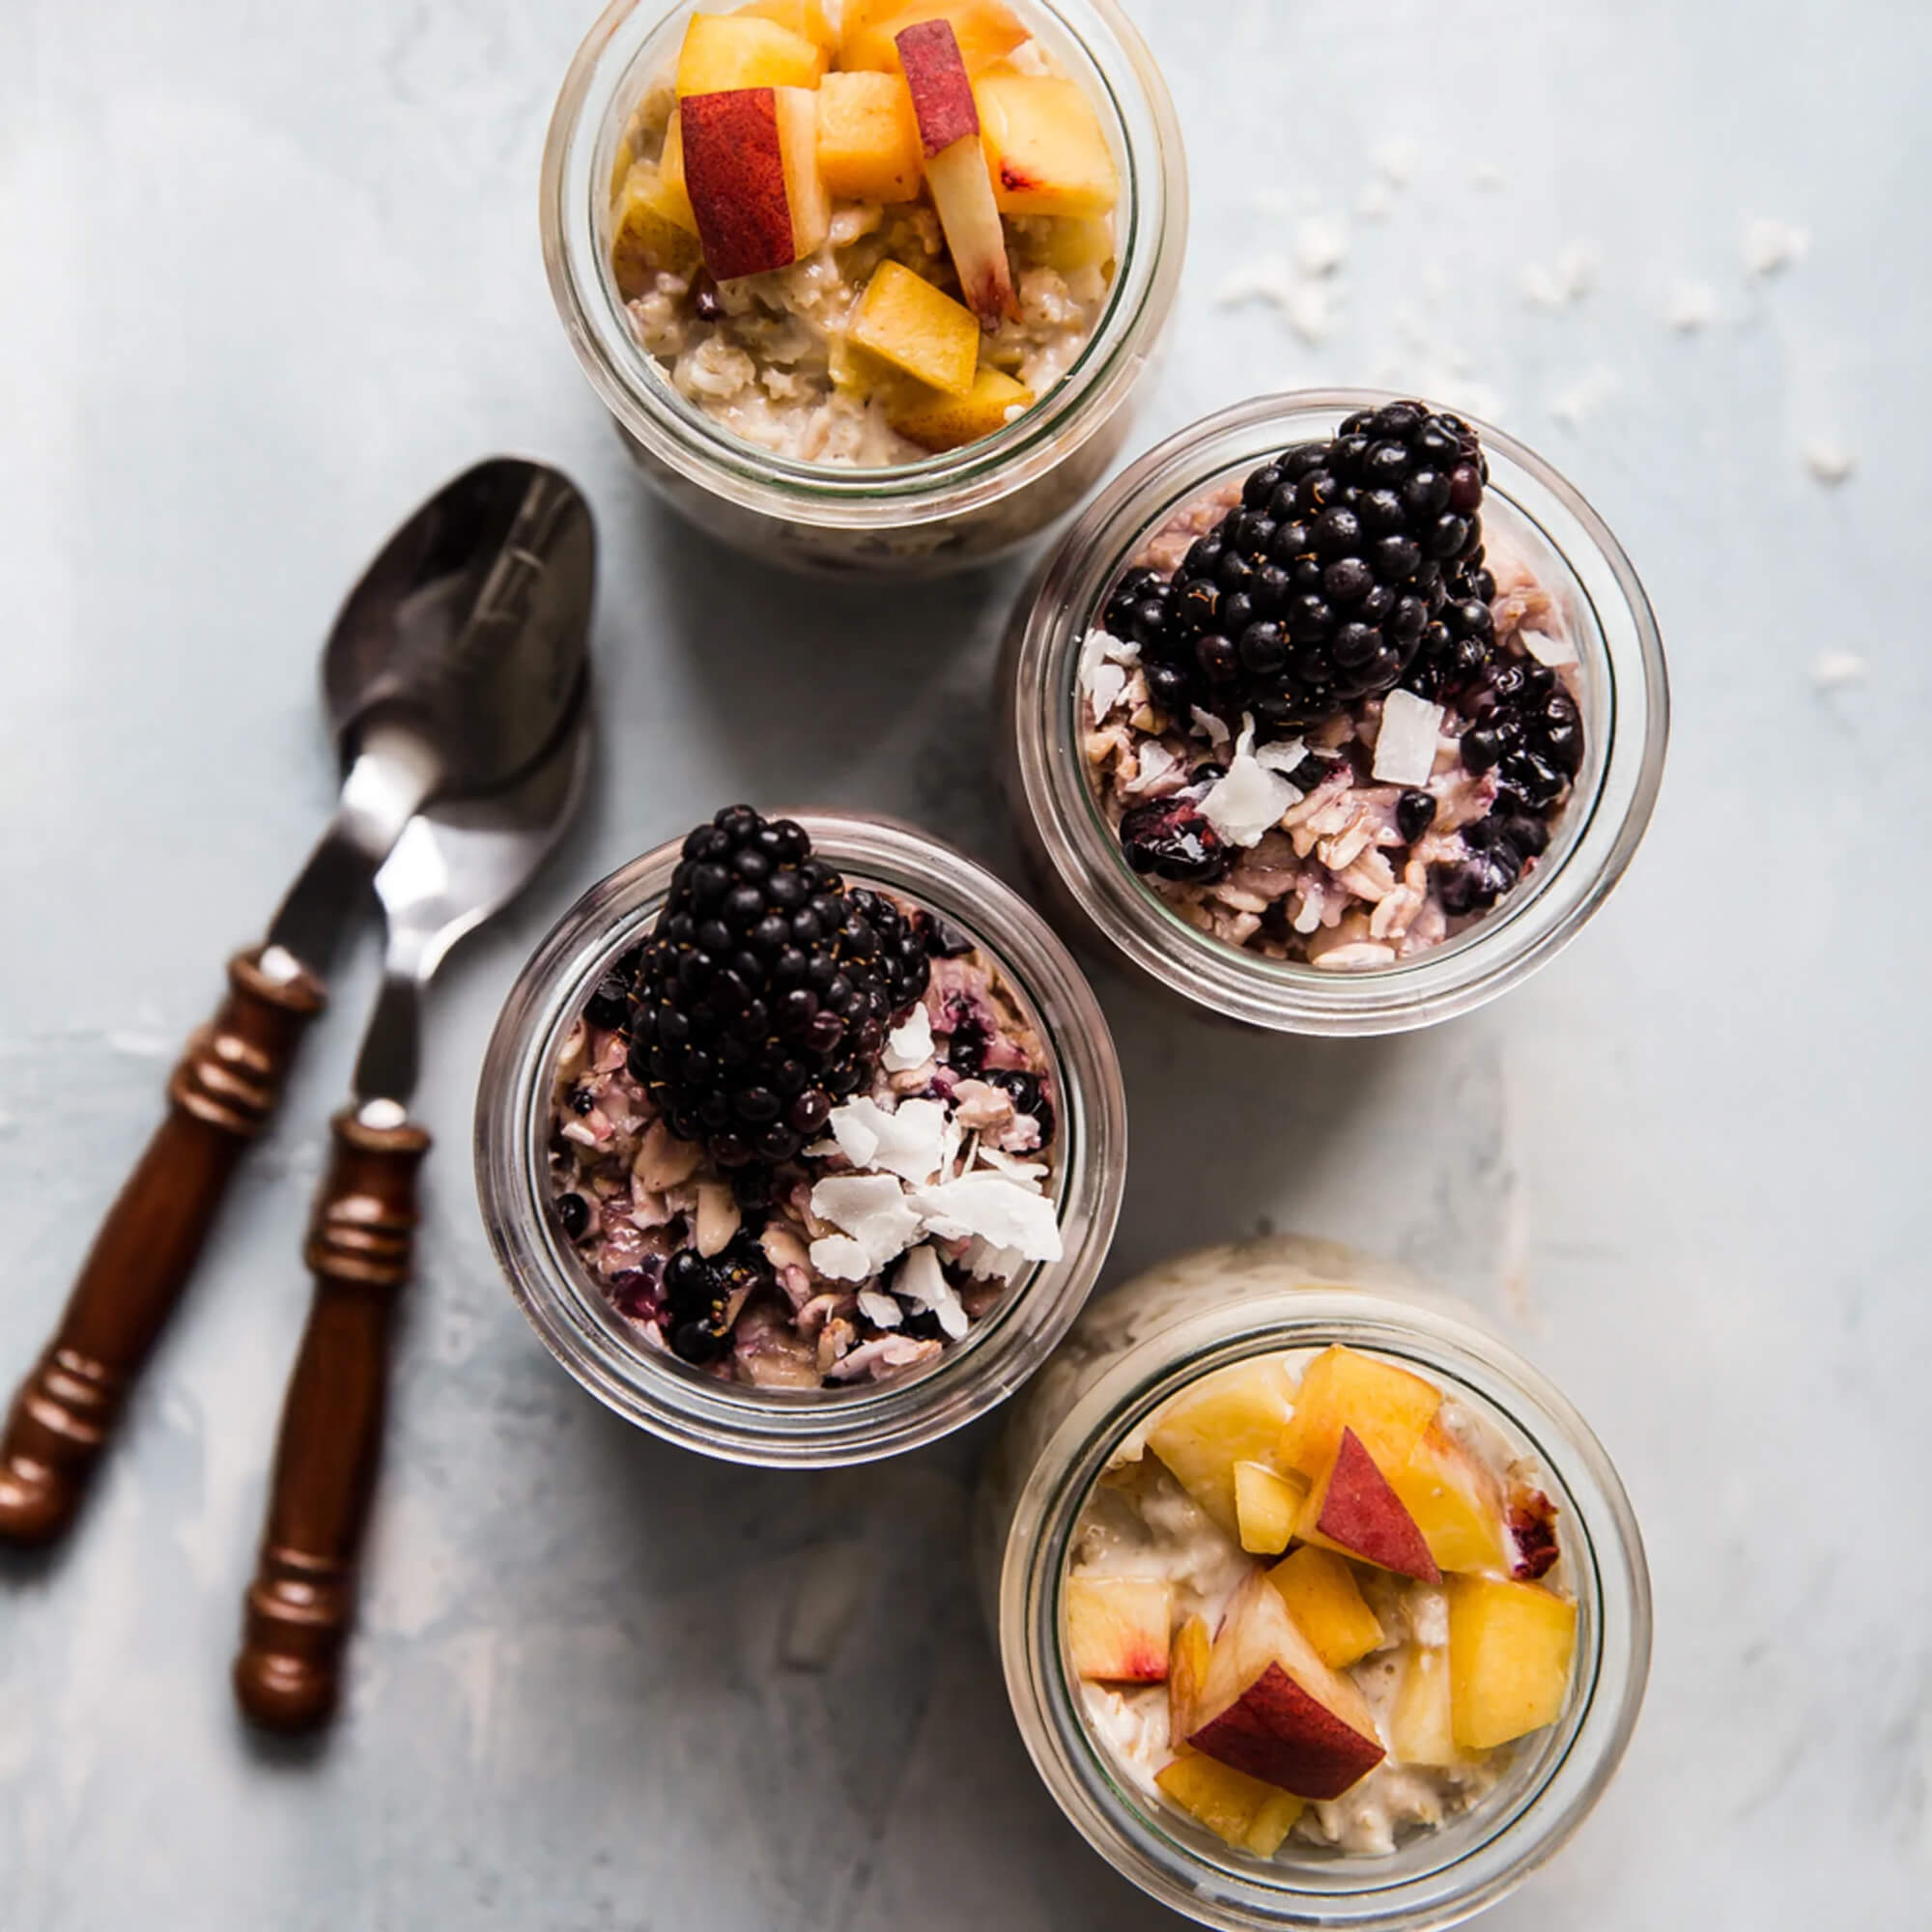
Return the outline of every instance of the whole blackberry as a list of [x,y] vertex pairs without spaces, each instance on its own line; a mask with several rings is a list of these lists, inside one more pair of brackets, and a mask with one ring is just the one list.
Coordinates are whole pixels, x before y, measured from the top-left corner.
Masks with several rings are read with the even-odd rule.
[[680,1249],[666,1264],[663,1277],[664,1323],[672,1352],[697,1367],[716,1360],[725,1350],[737,1310],[753,1290],[773,1283],[771,1266],[754,1236],[742,1232],[718,1255],[706,1259],[695,1248]]
[[1126,573],[1104,609],[1108,632],[1140,644],[1149,690],[1164,709],[1179,715],[1196,705],[1228,720],[1249,711],[1265,730],[1305,726],[1401,682],[1429,639],[1447,649],[1457,621],[1443,615],[1453,588],[1463,604],[1466,577],[1483,562],[1480,509],[1488,469],[1475,432],[1461,419],[1407,400],[1348,416],[1334,439],[1297,445],[1246,478],[1241,501],[1194,544],[1170,581],[1144,567]]
[[1204,814],[1185,797],[1170,797],[1136,806],[1123,814],[1119,830],[1122,849],[1133,870],[1182,883],[1213,883],[1227,874],[1234,855]]
[[631,1009],[630,1066],[680,1138],[701,1141],[723,1168],[788,1159],[822,1129],[832,1107],[870,1084],[889,1030],[923,992],[930,970],[926,949],[895,906],[877,893],[847,890],[838,872],[812,857],[807,833],[790,821],[768,822],[748,806],[734,806],[690,835],[638,973]]

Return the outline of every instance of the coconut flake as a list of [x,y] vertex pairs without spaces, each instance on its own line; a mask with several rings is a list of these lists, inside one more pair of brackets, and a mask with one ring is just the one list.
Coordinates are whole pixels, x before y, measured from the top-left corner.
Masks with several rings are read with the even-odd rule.
[[1577,650],[1568,635],[1555,635],[1538,629],[1526,628],[1517,633],[1526,651],[1540,664],[1552,669],[1578,663]]
[[1371,773],[1377,781],[1412,787],[1426,784],[1433,771],[1443,714],[1442,707],[1425,700],[1408,692],[1399,689],[1390,692],[1384,700]]
[[1119,703],[1126,684],[1127,674],[1123,667],[1104,661],[1090,668],[1082,683],[1096,725],[1104,724]]
[[1046,1165],[1020,1160],[981,1140],[976,1151],[978,1158],[990,1167],[1021,1183],[1037,1190],[1050,1170]]
[[1719,314],[1719,301],[1715,291],[1706,281],[1687,280],[1679,284],[1673,292],[1665,311],[1665,319],[1673,329],[1681,333],[1695,333],[1715,323]]
[[1290,778],[1305,762],[1307,754],[1304,741],[1299,739],[1265,745],[1256,748],[1253,753],[1256,762],[1265,770]]
[[1282,815],[1304,795],[1276,771],[1265,768],[1253,753],[1254,726],[1252,717],[1244,714],[1243,728],[1226,775],[1209,788],[1200,802],[1203,814],[1220,837],[1232,844],[1250,848],[1280,821]]
[[1295,248],[1296,264],[1304,274],[1319,277],[1330,275],[1346,262],[1349,252],[1349,242],[1346,229],[1340,222],[1321,214],[1312,214],[1303,218],[1298,226]]
[[1180,757],[1157,740],[1148,738],[1139,747],[1137,774],[1121,785],[1123,793],[1135,795],[1144,794],[1176,772],[1182,762]]
[[968,1245],[960,1264],[973,1279],[980,1281],[995,1279],[1010,1282],[1028,1266],[1027,1258],[1017,1249],[1003,1247],[976,1236]]
[[1015,1248],[1029,1261],[1058,1261],[1064,1251],[1056,1208],[1048,1199],[999,1174],[976,1171],[943,1183],[912,1190],[907,1199],[929,1232],[947,1240],[979,1236],[997,1246]]
[[935,1314],[946,1336],[956,1341],[965,1336],[971,1323],[953,1287],[947,1281],[938,1255],[930,1245],[923,1244],[912,1251],[894,1282],[894,1293],[912,1302],[917,1310]]
[[890,1073],[907,1072],[922,1066],[933,1057],[934,1046],[929,1009],[922,1002],[915,1006],[905,1021],[888,1036],[882,1061],[883,1068]]
[[947,1112],[938,1100],[907,1099],[890,1112],[868,1096],[861,1096],[832,1110],[827,1122],[841,1151],[857,1169],[879,1169],[916,1184],[926,1180],[939,1171],[944,1157]]
[[1205,736],[1212,743],[1216,745],[1232,741],[1232,734],[1226,723],[1219,717],[1197,705],[1191,707],[1192,720],[1198,734]]
[[1867,673],[1867,666],[1862,658],[1848,652],[1828,652],[1820,655],[1813,663],[1812,673],[1814,683],[1820,691],[1836,690],[1862,682]]
[[1393,209],[1393,197],[1387,184],[1379,179],[1373,179],[1363,186],[1356,199],[1355,212],[1365,220],[1379,222],[1387,218]]
[[1759,218],[1748,223],[1743,238],[1742,250],[1746,270],[1754,277],[1768,277],[1804,260],[1810,246],[1810,233],[1801,226],[1771,218]]
[[1835,487],[1848,479],[1855,469],[1855,460],[1851,453],[1840,444],[1823,440],[1812,440],[1804,447],[1804,460],[1813,478],[1828,487]]
[[903,1322],[903,1309],[892,1295],[870,1290],[862,1290],[857,1297],[860,1312],[876,1327],[883,1329],[897,1329]]
[[810,1198],[813,1214],[843,1232],[813,1242],[809,1250],[812,1266],[829,1280],[863,1281],[874,1275],[906,1248],[919,1233],[921,1219],[896,1179],[888,1174],[832,1177],[816,1183]]

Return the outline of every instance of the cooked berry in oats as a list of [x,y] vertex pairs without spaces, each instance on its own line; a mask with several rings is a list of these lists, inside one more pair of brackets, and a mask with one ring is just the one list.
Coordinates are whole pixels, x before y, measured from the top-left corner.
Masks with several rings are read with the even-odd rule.
[[1482,517],[1487,467],[1476,433],[1461,419],[1411,401],[1351,414],[1329,440],[1305,443],[1185,509],[1155,535],[1111,593],[1083,657],[1080,698],[1087,770],[1129,866],[1186,920],[1213,937],[1276,959],[1340,971],[1386,966],[1464,931],[1537,868],[1569,800],[1585,753],[1579,676],[1563,611],[1523,564],[1487,553]]
[[1063,1244],[1053,1191],[1057,1121],[1054,1075],[1044,1042],[999,965],[931,911],[847,881],[814,853],[802,827],[735,806],[690,834],[668,895],[648,935],[620,957],[587,1001],[556,1065],[550,1159],[556,1224],[611,1304],[643,1340],[699,1370],[764,1388],[821,1389],[880,1380],[932,1365]]

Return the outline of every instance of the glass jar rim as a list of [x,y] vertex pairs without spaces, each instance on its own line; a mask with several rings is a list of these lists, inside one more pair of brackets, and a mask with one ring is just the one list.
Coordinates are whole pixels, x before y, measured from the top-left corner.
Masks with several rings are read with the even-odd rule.
[[653,849],[592,885],[542,941],[511,990],[487,1048],[478,1089],[474,1168],[487,1232],[513,1294],[548,1350],[576,1379],[619,1415],[668,1439],[725,1461],[807,1468],[874,1461],[948,1435],[1003,1402],[1038,1367],[1081,1310],[1110,1245],[1124,1188],[1126,1116],[1121,1070],[1104,1015],[1084,976],[1045,923],[999,878],[934,838],[894,819],[775,808],[806,828],[817,853],[855,878],[899,892],[963,929],[985,949],[1031,1009],[1052,1060],[1059,1104],[1061,1262],[1036,1264],[974,1333],[926,1373],[831,1395],[747,1390],[657,1358],[620,1327],[560,1244],[546,1207],[548,1119],[555,1058],[587,995],[662,898],[681,850],[677,841]]
[[[1351,1932],[1416,1932],[1457,1923],[1501,1898],[1560,1849],[1577,1830],[1619,1766],[1639,1716],[1651,1658],[1652,1609],[1648,1571],[1636,1519],[1608,1457],[1575,1406],[1533,1366],[1472,1320],[1455,1297],[1418,1287],[1398,1297],[1368,1288],[1289,1285],[1169,1322],[1137,1341],[1067,1408],[1041,1446],[1013,1507],[999,1573],[998,1634],[1009,1697],[1035,1765],[1081,1834],[1123,1875],[1169,1907],[1212,1925],[1261,1932],[1291,1926],[1351,1928]],[[1441,1832],[1406,1839],[1392,1859],[1338,1852],[1319,1866],[1285,1867],[1282,1879],[1203,1859],[1181,1838],[1138,1819],[1103,1766],[1066,1681],[1059,1631],[1060,1589],[1079,1511],[1113,1447],[1155,1407],[1204,1373],[1260,1354],[1340,1342],[1387,1355],[1475,1398],[1531,1444],[1539,1466],[1573,1517],[1566,1551],[1577,1583],[1581,1642],[1573,1699],[1526,1782],[1493,1816],[1481,1800],[1466,1816],[1475,1841],[1432,1865],[1427,1851]],[[1415,1847],[1411,1872],[1394,1868]]]
[[604,135],[626,81],[651,43],[689,10],[692,0],[659,11],[660,0],[613,0],[573,57],[550,123],[543,157],[540,218],[547,272],[557,312],[587,378],[624,433],[675,472],[744,506],[830,528],[914,527],[1001,500],[1058,466],[1111,419],[1134,388],[1178,291],[1188,222],[1186,169],[1178,118],[1152,53],[1116,0],[1027,0],[1080,55],[1090,88],[1118,134],[1127,217],[1119,242],[1115,282],[1100,321],[1065,379],[1008,428],[960,448],[907,464],[867,469],[795,462],[739,438],[679,399],[624,323],[599,244],[594,186]]
[[1037,575],[1020,619],[1009,700],[1024,805],[1059,880],[1113,944],[1144,973],[1221,1015],[1271,1030],[1357,1037],[1412,1030],[1474,1009],[1516,984],[1566,946],[1607,896],[1641,842],[1661,782],[1668,731],[1668,680],[1656,617],[1627,554],[1597,512],[1551,465],[1503,431],[1475,421],[1491,463],[1490,502],[1509,505],[1499,524],[1520,524],[1561,563],[1583,602],[1580,654],[1605,690],[1591,725],[1584,776],[1540,875],[1462,935],[1388,967],[1335,973],[1269,959],[1212,938],[1184,922],[1129,870],[1093,795],[1075,720],[1081,650],[1104,591],[1162,522],[1211,486],[1332,418],[1397,400],[1393,392],[1353,389],[1288,392],[1254,399],[1190,424],[1128,467],[1088,506]]

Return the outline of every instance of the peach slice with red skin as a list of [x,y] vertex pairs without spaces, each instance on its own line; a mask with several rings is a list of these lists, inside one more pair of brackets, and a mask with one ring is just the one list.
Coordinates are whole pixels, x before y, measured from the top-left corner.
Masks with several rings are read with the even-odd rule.
[[1326,1801],[1340,1796],[1375,1768],[1384,1755],[1372,1712],[1354,1683],[1323,1662],[1262,1571],[1256,1569],[1236,1590],[1210,1656],[1188,1744],[1206,1755],[1299,1797]]
[[1113,1577],[1076,1577],[1067,1579],[1064,1605],[1068,1648],[1076,1675],[1088,1681],[1119,1683],[1158,1683],[1168,1679],[1172,1592],[1170,1584],[1156,1579]]
[[1299,1532],[1304,1539],[1423,1582],[1439,1583],[1442,1576],[1422,1531],[1355,1432],[1344,1427],[1333,1462],[1307,1500]]
[[1406,1462],[1442,1403],[1441,1391],[1419,1376],[1341,1345],[1333,1345],[1308,1365],[1295,1395],[1293,1414],[1282,1435],[1277,1461],[1316,1479],[1333,1458],[1344,1426],[1352,1429],[1380,1465],[1391,1470]]
[[829,228],[830,209],[815,160],[815,100],[811,91],[799,88],[754,88],[686,97],[679,106],[685,182],[710,272],[719,282],[782,268],[818,247]]
[[983,150],[977,102],[952,24],[942,18],[919,22],[899,33],[895,41],[920,130],[926,178],[967,305],[989,327],[1020,316],[1004,232]]

